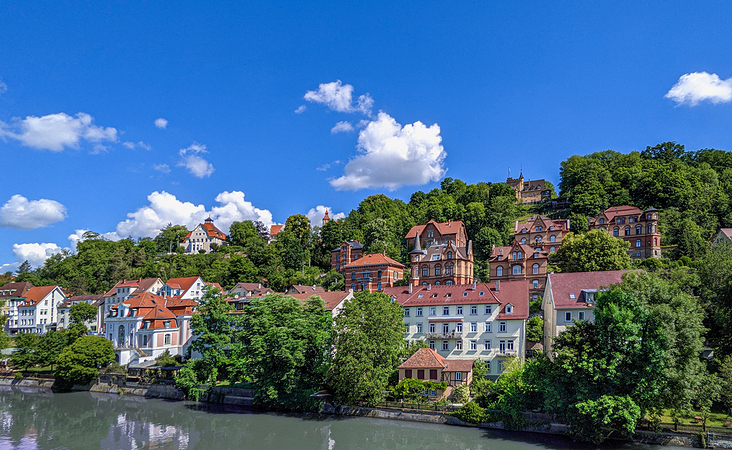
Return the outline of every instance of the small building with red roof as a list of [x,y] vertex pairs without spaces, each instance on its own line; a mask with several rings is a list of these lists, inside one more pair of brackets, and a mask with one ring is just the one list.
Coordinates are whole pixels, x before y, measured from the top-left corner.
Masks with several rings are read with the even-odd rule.
[[368,292],[380,291],[387,287],[392,287],[397,282],[403,279],[404,275],[405,265],[383,254],[373,253],[375,254],[368,254],[349,263],[341,267],[340,273],[344,274],[346,287],[354,292],[359,291],[370,291]]
[[19,319],[17,306],[24,302],[24,294],[34,286],[28,282],[9,282],[0,287],[0,315],[7,315],[8,318],[5,324],[5,327],[8,332],[12,328],[17,328]]
[[211,245],[214,244],[218,246],[225,245],[227,237],[224,233],[215,226],[213,220],[209,217],[202,224],[198,224],[192,231],[188,233],[181,244],[184,248],[184,254],[210,253],[212,250]]
[[265,287],[260,283],[251,283],[239,282],[227,293],[232,294],[238,297],[246,297],[259,296],[274,292],[271,288]]
[[590,220],[589,229],[598,229],[604,231],[610,235],[630,243],[628,251],[629,256],[634,259],[661,258],[661,235],[658,225],[658,216],[659,212],[655,207],[642,210],[634,206],[624,205],[609,208]]
[[350,291],[333,291],[313,293],[298,293],[286,294],[289,296],[297,299],[304,303],[312,297],[317,297],[323,300],[326,310],[331,312],[333,317],[337,316],[342,309],[346,301],[353,298],[353,292],[349,290]]
[[106,321],[106,330],[105,335],[113,344],[121,365],[143,362],[154,359],[166,351],[173,355],[184,355],[193,337],[190,327],[190,319],[198,304],[196,300],[177,297],[170,298],[147,292],[141,292],[131,296],[123,302],[112,307]]
[[628,270],[615,270],[612,271],[553,273],[548,274],[543,298],[544,326],[544,347],[546,354],[551,354],[553,337],[566,330],[567,327],[573,325],[575,320],[580,320],[594,321],[594,312],[596,296],[599,292],[622,282],[622,277]]
[[462,285],[433,285],[384,288],[384,292],[403,307],[404,314],[405,336],[408,341],[420,340],[426,342],[430,348],[447,360],[460,359],[481,359],[488,364],[488,376],[495,379],[502,373],[505,360],[510,357],[524,357],[526,346],[526,322],[529,317],[528,284],[527,280],[518,280]]
[[445,381],[448,386],[457,386],[463,384],[470,384],[472,380],[472,375],[473,359],[446,359],[434,350],[429,348],[420,348],[408,359],[398,367],[399,373],[399,381],[409,378],[416,379],[422,381],[432,381],[438,383]]
[[200,300],[203,296],[207,287],[207,285],[203,279],[199,276],[192,276],[194,277],[173,278],[169,279],[162,287],[158,293],[167,297],[180,297],[186,299]]

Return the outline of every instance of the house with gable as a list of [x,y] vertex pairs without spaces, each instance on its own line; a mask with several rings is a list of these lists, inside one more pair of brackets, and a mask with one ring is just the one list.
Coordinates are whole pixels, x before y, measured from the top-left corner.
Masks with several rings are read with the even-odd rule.
[[447,360],[460,359],[481,359],[488,364],[488,377],[495,379],[502,373],[506,359],[515,356],[523,358],[526,350],[526,322],[529,316],[528,285],[527,280],[516,280],[462,285],[434,285],[385,288],[384,292],[401,305],[404,313],[405,338],[409,341],[418,340],[425,341],[429,347]]
[[363,246],[359,241],[354,239],[355,240],[344,241],[339,247],[332,250],[331,253],[331,268],[343,274],[343,268],[354,261],[360,258],[364,252]]
[[353,291],[370,291],[368,292],[380,291],[385,287],[391,287],[398,281],[402,280],[404,275],[405,265],[399,262],[382,254],[369,254],[341,267],[341,272],[345,278],[345,284],[347,288]]
[[649,208],[644,211],[636,207],[624,205],[609,208],[590,220],[589,229],[598,229],[604,231],[610,235],[630,243],[628,254],[632,259],[661,258],[661,235],[658,225],[658,217],[659,211],[655,208]]
[[405,237],[407,244],[407,248],[412,248],[409,254],[411,265],[410,282],[413,286],[424,285],[454,285],[469,284],[473,282],[473,269],[474,259],[472,245],[472,241],[468,239],[466,227],[462,221],[437,222],[430,220],[427,224],[413,226]]
[[125,301],[131,296],[144,292],[158,293],[164,284],[160,278],[147,278],[145,279],[139,278],[135,280],[128,280],[124,279],[119,282],[103,295],[103,299],[99,306],[98,320],[97,329],[103,334],[106,326],[105,321],[112,307]]
[[[65,329],[70,327],[70,311],[72,306],[79,303],[87,303],[97,307],[97,316],[99,313],[99,307],[104,300],[104,294],[98,295],[88,295],[74,296],[70,297],[58,307],[58,314],[57,329]],[[96,317],[85,322],[84,324],[90,331],[90,332],[95,334],[100,330],[98,317]]]
[[58,307],[68,299],[60,286],[41,286],[28,289],[23,296],[22,302],[17,305],[17,325],[8,328],[11,334],[25,332],[30,333],[45,334],[48,330],[55,329],[57,325],[58,313]]
[[233,294],[237,297],[248,297],[265,295],[269,293],[273,293],[272,289],[265,287],[260,283],[252,283],[238,282],[230,291],[229,289],[229,294]]
[[167,297],[180,297],[186,299],[200,300],[204,295],[207,285],[200,276],[193,276],[195,277],[173,278],[169,279],[161,288],[158,293]]
[[544,314],[544,350],[550,356],[554,337],[566,330],[567,327],[573,325],[575,320],[594,321],[594,310],[597,293],[611,286],[622,282],[622,277],[628,270],[561,273],[549,273],[547,277],[542,306]]
[[215,226],[212,219],[209,216],[202,224],[198,224],[192,231],[188,233],[181,244],[184,248],[184,254],[210,253],[212,249],[210,245],[214,244],[218,246],[225,245],[227,237],[224,233]]
[[[446,359],[434,350],[429,348],[420,348],[414,354],[398,367],[399,373],[399,381],[409,378],[416,379],[422,381],[432,381],[438,383],[445,381],[448,386],[454,387],[463,384],[470,384],[472,381],[472,373],[473,359]],[[435,397],[438,393],[430,393],[429,397]]]
[[302,285],[292,285],[284,292],[288,295],[293,294],[307,294],[314,295],[312,294],[322,293],[326,292],[322,286],[314,285],[310,286]]
[[106,320],[107,326],[105,335],[112,342],[121,365],[145,362],[156,358],[167,350],[172,355],[184,355],[192,339],[192,332],[190,328],[190,319],[198,303],[193,299],[175,298],[168,298],[148,292],[139,292],[123,302],[112,307]]
[[333,291],[314,293],[296,293],[286,294],[289,296],[297,299],[304,303],[313,297],[319,297],[324,303],[325,309],[330,312],[334,318],[338,315],[343,308],[345,302],[353,298],[353,292],[349,290],[345,291]]
[[527,244],[522,244],[517,240],[510,246],[493,247],[490,260],[490,280],[504,281],[527,280],[529,289],[527,294],[530,301],[536,301],[543,294],[548,264],[549,253],[540,246],[533,247]]
[[561,246],[564,236],[570,232],[570,223],[569,219],[551,219],[542,215],[534,215],[525,222],[515,221],[514,228],[514,235],[513,240],[525,245],[529,245],[534,248],[540,248],[549,253],[553,253]]
[[17,328],[19,324],[18,309],[18,305],[24,302],[24,295],[34,286],[28,282],[10,282],[0,287],[0,315],[7,315],[8,318],[5,324],[5,329],[8,331],[13,328]]

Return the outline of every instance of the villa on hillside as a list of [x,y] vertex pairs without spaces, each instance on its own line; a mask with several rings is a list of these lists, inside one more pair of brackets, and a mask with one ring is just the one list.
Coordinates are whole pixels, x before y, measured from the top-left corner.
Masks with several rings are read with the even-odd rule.
[[198,224],[192,231],[188,233],[181,244],[185,249],[184,254],[210,253],[212,249],[210,245],[214,244],[217,246],[225,245],[227,238],[225,234],[214,225],[213,220],[209,217],[202,224]]

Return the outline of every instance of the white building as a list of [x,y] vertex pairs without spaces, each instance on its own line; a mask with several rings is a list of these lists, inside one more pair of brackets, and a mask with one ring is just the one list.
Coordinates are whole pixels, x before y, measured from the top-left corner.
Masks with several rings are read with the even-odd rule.
[[577,320],[594,321],[594,311],[597,292],[612,285],[621,283],[625,270],[611,271],[560,273],[548,273],[546,281],[542,307],[544,314],[544,351],[550,355],[553,343],[553,337],[564,331]]
[[482,359],[488,364],[488,376],[495,379],[502,373],[505,359],[513,356],[524,357],[526,343],[526,322],[529,315],[528,280],[474,284],[384,288],[384,292],[404,307],[405,336],[408,341],[423,340],[440,355],[448,359]]
[[200,300],[204,295],[206,288],[206,284],[202,278],[199,276],[197,277],[173,278],[168,280],[159,290],[158,294],[170,297],[179,297],[186,299]]
[[227,239],[225,234],[214,225],[213,221],[209,216],[203,224],[199,224],[190,232],[186,236],[181,244],[185,249],[184,254],[210,253],[211,249],[211,244],[215,244],[219,246],[224,245]]
[[98,317],[99,313],[99,307],[102,303],[104,299],[104,295],[84,295],[82,296],[74,296],[69,298],[58,307],[58,314],[57,329],[65,329],[70,327],[70,310],[73,305],[80,303],[87,303],[97,307],[97,316],[83,324],[89,329],[91,333],[96,333],[100,330]]
[[0,287],[0,315],[7,315],[8,318],[5,324],[5,329],[12,333],[16,332],[19,325],[18,309],[18,305],[25,302],[24,294],[34,286],[28,282],[10,282]]
[[113,344],[121,365],[153,360],[166,351],[173,355],[184,355],[192,339],[192,333],[190,327],[190,319],[197,302],[191,299],[167,298],[147,292],[142,292],[132,296],[123,302],[112,307],[106,321],[107,326],[105,335]]
[[55,329],[57,323],[58,313],[58,307],[66,301],[66,297],[60,286],[42,286],[40,287],[31,287],[23,296],[23,301],[17,305],[17,318],[13,318],[13,322],[17,321],[17,325],[10,329],[14,333],[25,332],[43,334],[50,329]]
[[103,301],[100,305],[100,309],[98,315],[98,330],[103,333],[106,327],[105,320],[109,315],[111,308],[127,300],[130,296],[145,292],[157,293],[163,288],[163,282],[158,278],[149,278],[143,279],[139,278],[136,280],[123,280],[119,282],[104,295]]

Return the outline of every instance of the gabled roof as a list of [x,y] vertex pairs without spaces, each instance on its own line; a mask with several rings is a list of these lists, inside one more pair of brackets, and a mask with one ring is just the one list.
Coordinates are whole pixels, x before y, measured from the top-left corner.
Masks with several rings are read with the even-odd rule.
[[346,291],[328,291],[330,292],[294,294],[288,294],[288,296],[299,300],[303,303],[313,297],[318,297],[322,299],[325,304],[325,310],[331,311],[352,294]]
[[166,285],[173,289],[180,289],[184,291],[190,290],[191,286],[201,277],[195,276],[194,277],[174,278],[168,280]]
[[596,217],[589,220],[593,225],[599,216],[604,215],[607,219],[608,223],[613,223],[616,216],[641,215],[643,211],[639,208],[627,205],[620,206],[616,206],[609,208],[601,213]]
[[400,369],[419,369],[438,368],[443,369],[446,367],[445,358],[438,354],[435,350],[428,348],[419,348],[414,354],[398,367]]
[[529,233],[533,225],[534,227],[537,223],[541,223],[546,229],[543,231],[547,231],[549,227],[554,226],[557,231],[569,231],[569,219],[552,219],[543,215],[533,215],[531,218],[524,222],[515,221],[514,226],[514,234],[521,234],[521,230],[526,229]]
[[622,276],[628,270],[617,270],[613,271],[582,272],[566,273],[550,273],[547,277],[547,284],[551,286],[551,291],[555,309],[586,308],[589,306],[586,301],[585,291],[590,291],[611,286],[622,282]]
[[293,285],[290,289],[294,290],[297,294],[303,294],[324,293],[325,289],[320,286],[315,285],[311,286],[299,285]]
[[[10,282],[0,287],[0,298],[16,297],[20,297],[24,296],[27,291],[34,287],[31,283],[27,282]],[[3,292],[5,291],[12,291],[12,293],[10,292],[4,295]]]
[[523,252],[524,256],[531,255],[538,252],[540,257],[548,257],[548,251],[542,250],[537,252],[536,248],[528,244],[521,244],[516,240],[512,246],[493,247],[490,261],[497,260],[498,256],[506,257],[501,259],[501,261],[508,260],[510,255],[515,251],[519,251]]
[[345,268],[351,268],[364,266],[389,265],[404,268],[405,265],[382,254],[368,254],[342,267]]
[[270,230],[269,232],[270,236],[275,236],[283,229],[284,225],[272,225],[270,226]]
[[[204,223],[198,225],[206,232],[209,238],[218,238],[224,240],[226,239],[226,235],[214,225],[213,221],[209,216]],[[189,238],[192,234],[195,229],[194,229],[185,236],[184,240]]]
[[427,225],[432,224],[438,231],[442,235],[455,235],[459,232],[460,228],[464,226],[462,221],[437,222],[431,219],[427,224],[421,225],[416,225],[411,228],[405,237],[405,239],[411,239],[421,235]]
[[54,290],[59,286],[42,286],[40,287],[33,287],[27,291],[24,296],[25,302],[19,306],[32,306],[36,305]]
[[58,309],[64,309],[69,308],[73,305],[82,302],[91,304],[98,307],[99,302],[103,299],[104,295],[82,295],[80,296],[74,296],[70,297],[60,305],[59,305]]

